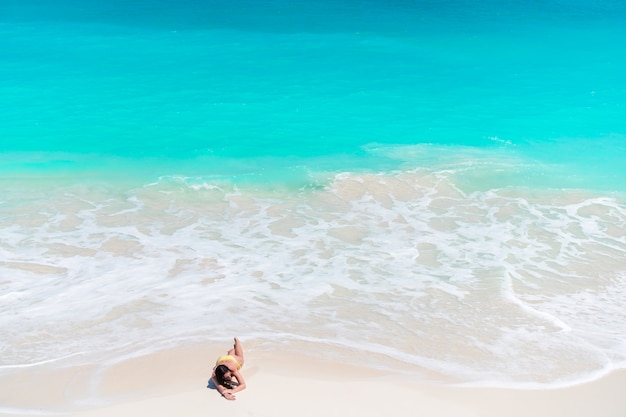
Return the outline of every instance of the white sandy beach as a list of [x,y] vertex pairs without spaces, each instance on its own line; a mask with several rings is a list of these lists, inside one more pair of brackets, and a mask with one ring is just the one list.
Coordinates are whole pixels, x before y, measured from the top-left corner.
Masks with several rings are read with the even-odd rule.
[[[626,413],[626,372],[619,371],[593,382],[557,389],[534,390],[459,387],[429,384],[374,370],[279,353],[255,352],[248,353],[243,371],[249,388],[237,394],[237,401],[227,401],[207,386],[214,354],[222,353],[218,349],[195,347],[177,349],[127,361],[107,370],[97,384],[93,384],[93,369],[74,367],[59,371],[34,370],[30,368],[0,379],[0,415],[65,415],[74,417],[129,416],[149,415],[153,417],[225,415],[234,416],[357,416],[361,417],[386,415],[403,416],[564,416],[573,417],[582,416],[623,417]],[[107,402],[74,403],[89,394],[90,389],[92,395]]]

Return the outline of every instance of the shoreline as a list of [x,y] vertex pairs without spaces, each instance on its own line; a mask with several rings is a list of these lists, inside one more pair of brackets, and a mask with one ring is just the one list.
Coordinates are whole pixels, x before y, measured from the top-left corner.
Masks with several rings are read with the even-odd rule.
[[232,416],[258,416],[285,417],[293,415],[308,416],[343,414],[371,417],[392,413],[399,417],[423,414],[431,416],[515,416],[622,417],[626,409],[626,397],[622,394],[626,382],[626,370],[618,370],[593,381],[565,387],[538,389],[523,389],[462,386],[421,382],[406,376],[363,367],[327,361],[320,361],[290,353],[275,353],[247,350],[243,372],[249,388],[237,394],[237,401],[227,401],[207,386],[215,355],[221,354],[223,349],[208,348],[198,345],[164,351],[127,360],[104,369],[93,366],[75,366],[59,369],[24,369],[9,375],[0,375],[0,416],[22,416],[61,415],[71,417],[89,417],[150,415],[154,417],[177,416],[204,416],[208,413],[228,413]]

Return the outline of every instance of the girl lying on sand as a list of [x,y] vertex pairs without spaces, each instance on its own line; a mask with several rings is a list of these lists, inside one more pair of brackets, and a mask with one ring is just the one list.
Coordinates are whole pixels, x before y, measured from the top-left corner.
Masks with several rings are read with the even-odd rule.
[[246,386],[245,380],[239,371],[242,367],[244,363],[243,350],[238,339],[234,338],[234,347],[228,351],[226,355],[219,357],[216,362],[211,379],[221,395],[228,400],[234,400],[237,398],[232,394],[244,390]]

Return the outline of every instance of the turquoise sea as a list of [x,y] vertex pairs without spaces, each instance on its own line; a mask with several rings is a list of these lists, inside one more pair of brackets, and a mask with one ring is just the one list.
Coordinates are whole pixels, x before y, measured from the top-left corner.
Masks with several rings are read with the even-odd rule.
[[311,356],[357,361],[426,379],[435,373],[462,383],[504,386],[563,385],[591,379],[626,365],[626,115],[626,1],[620,0],[440,0],[195,0],[58,0],[0,1],[0,353],[0,373],[42,364],[91,363],[197,341],[231,340],[226,328],[263,349],[307,345]]
[[112,1],[51,2],[30,0],[23,2],[3,2],[1,27],[2,42],[0,134],[3,178],[36,172],[46,175],[96,173],[131,170],[125,176],[189,175],[212,178],[250,178],[256,182],[282,182],[287,173],[303,185],[313,171],[384,171],[476,159],[505,160],[506,180],[489,180],[485,186],[531,185],[623,191],[626,120],[624,71],[626,58],[620,49],[626,36],[624,1],[557,1],[524,3],[517,1],[357,1]]

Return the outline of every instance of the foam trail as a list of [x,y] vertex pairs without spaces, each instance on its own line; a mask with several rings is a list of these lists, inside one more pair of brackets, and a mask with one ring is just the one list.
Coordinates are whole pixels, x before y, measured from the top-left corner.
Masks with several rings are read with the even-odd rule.
[[[622,302],[626,302],[625,237],[617,232],[626,225],[624,200],[565,190],[546,193],[513,188],[465,193],[456,182],[456,170],[417,170],[371,175],[345,173],[336,176],[328,186],[289,192],[229,187],[194,178],[166,179],[137,188],[66,189],[62,192],[24,200],[19,210],[4,208],[5,233],[0,248],[5,261],[0,267],[4,276],[3,323],[3,367],[38,366],[54,360],[109,363],[134,354],[205,339],[225,326],[238,326],[243,337],[271,338],[262,344],[269,350],[277,337],[306,343],[313,352],[330,345],[341,360],[358,360],[359,355],[346,349],[357,345],[371,366],[423,373],[420,368],[468,382],[489,381],[515,385],[574,382],[623,365],[626,355],[620,335],[626,332]],[[38,217],[23,217],[22,211],[38,211]],[[511,355],[527,359],[510,361]]]

